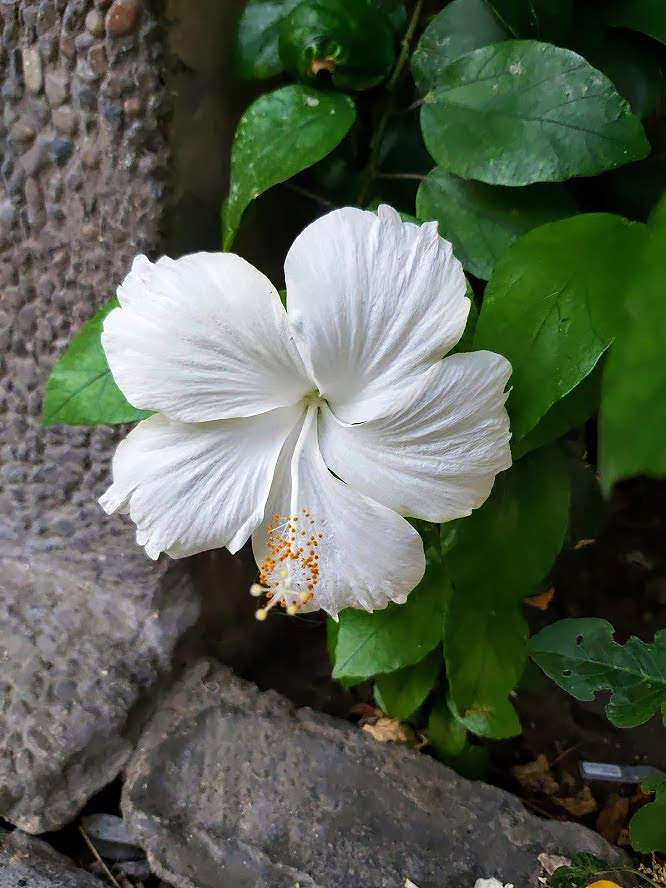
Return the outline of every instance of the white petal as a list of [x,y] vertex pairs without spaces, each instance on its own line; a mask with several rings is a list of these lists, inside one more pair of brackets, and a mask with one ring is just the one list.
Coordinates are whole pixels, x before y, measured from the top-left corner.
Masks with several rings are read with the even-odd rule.
[[[372,610],[384,607],[390,601],[403,602],[422,577],[425,569],[423,546],[418,533],[399,515],[355,491],[330,473],[321,456],[317,435],[316,408],[310,408],[299,438],[293,433],[280,458],[267,504],[266,519],[253,535],[253,548],[264,582],[274,589],[283,571],[288,570],[289,594],[284,596],[288,602],[297,601],[298,592],[307,593],[309,585],[315,597],[301,609],[308,610],[322,608],[334,617],[342,608],[353,607]],[[280,554],[295,553],[296,547],[304,549],[298,557],[280,561]],[[275,569],[266,568],[264,560],[268,556],[275,560]],[[312,564],[317,566],[318,576],[313,576]],[[289,520],[294,534],[284,524]]]
[[434,366],[395,408],[386,417],[350,426],[341,424],[328,409],[323,412],[320,435],[322,451],[326,464],[341,478],[363,493],[401,514],[436,522],[442,522],[465,516],[483,503],[491,491],[496,474],[511,465],[509,420],[505,407],[504,388],[512,371],[508,360],[491,352],[479,351],[449,356]]
[[279,409],[253,417],[194,424],[176,422],[157,414],[140,423],[118,447],[113,460],[113,484],[99,500],[106,513],[127,512],[137,527],[137,541],[154,560],[163,551],[176,558],[224,546],[235,552],[242,546],[262,519],[278,456],[287,436],[304,412],[300,406]]
[[114,379],[130,403],[137,407],[161,411],[176,420],[197,422],[252,415],[294,403],[314,386],[308,380],[277,292],[265,276],[240,257],[231,254],[199,253],[172,260],[166,257],[153,264],[144,256],[136,257],[132,270],[118,290],[120,306],[105,318],[102,342]]
[[394,402],[400,391],[452,348],[463,333],[470,303],[465,294],[465,280],[460,263],[452,256],[451,245],[438,236],[436,222],[419,226],[402,222],[395,210],[381,205],[378,214],[349,207],[329,213],[307,227],[292,245],[285,263],[288,314],[321,393],[326,397],[337,416],[350,423],[378,416]]

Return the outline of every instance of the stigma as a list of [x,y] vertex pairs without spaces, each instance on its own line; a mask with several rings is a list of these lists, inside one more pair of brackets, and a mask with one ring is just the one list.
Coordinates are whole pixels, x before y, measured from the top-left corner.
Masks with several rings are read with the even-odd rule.
[[250,594],[265,601],[256,612],[256,619],[264,621],[273,607],[280,607],[289,616],[294,616],[307,604],[314,599],[319,579],[319,549],[324,535],[318,531],[316,522],[306,508],[302,508],[299,514],[288,516],[273,515],[273,521],[267,527],[267,552],[259,566],[259,580],[250,587]]

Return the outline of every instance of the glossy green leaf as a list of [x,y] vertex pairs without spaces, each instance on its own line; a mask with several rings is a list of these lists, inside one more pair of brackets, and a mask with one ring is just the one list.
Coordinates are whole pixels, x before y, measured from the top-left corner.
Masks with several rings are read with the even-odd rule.
[[474,299],[474,295],[471,287],[467,281],[467,290],[466,294],[470,301],[470,308],[464,332],[461,338],[456,345],[450,352],[452,354],[472,351],[474,338],[479,315]]
[[435,86],[440,73],[445,66],[465,54],[481,47],[506,39],[510,34],[484,0],[453,0],[431,20],[422,35],[412,57],[411,66],[412,74],[420,92],[424,93]]
[[506,27],[518,38],[533,38],[537,40],[557,43],[564,38],[572,24],[574,0],[488,0],[489,4]]
[[638,270],[634,277],[627,302],[628,322],[624,325],[611,349],[603,377],[600,422],[599,466],[603,487],[607,492],[618,479],[643,474],[661,477],[666,476],[666,448],[663,441],[666,424],[666,301],[663,294],[666,278],[666,226],[656,224],[648,225],[648,241]]
[[376,689],[379,693],[381,701],[381,707],[387,715],[405,721],[422,705],[431,691],[443,666],[443,661],[441,649],[437,648],[416,664],[404,668],[392,673],[378,676],[376,680]]
[[582,426],[599,408],[601,392],[601,367],[599,363],[590,374],[583,379],[571,392],[553,405],[530,432],[518,441],[512,444],[512,453],[514,460],[531,451],[557,440],[571,430]]
[[138,421],[150,415],[150,411],[140,410],[129,404],[112,377],[100,339],[104,318],[119,304],[114,297],[88,321],[74,337],[52,370],[47,383],[42,415],[42,424],[92,425],[130,423]]
[[607,78],[574,52],[534,41],[506,41],[474,50],[442,69],[434,87],[425,97],[421,112],[421,125],[426,147],[439,165],[457,175],[499,185],[522,185],[543,181],[557,181],[576,176],[591,176],[646,156],[650,149],[640,121]]
[[623,27],[644,33],[666,44],[666,15],[663,0],[614,0],[610,5],[606,14],[607,21],[612,25]]
[[385,15],[395,32],[399,33],[403,31],[407,23],[407,13],[404,0],[372,0],[373,5]]
[[302,0],[247,0],[238,22],[232,54],[235,68],[239,76],[249,79],[257,79],[270,77],[280,73],[284,69],[278,53],[278,40],[280,23]]
[[660,852],[666,852],[666,775],[661,774],[642,781],[642,789],[647,792],[656,792],[655,800],[640,808],[630,822],[629,827],[630,840],[634,849],[643,853]]
[[532,593],[547,573],[561,548],[567,527],[569,504],[569,476],[565,459],[555,446],[530,454],[497,477],[492,494],[482,507],[457,523],[455,544],[446,555],[446,563],[455,587],[444,619],[444,652],[452,700],[461,717],[486,716],[488,724],[493,717],[497,725],[510,725],[507,696],[516,684],[524,668],[526,657],[527,626],[520,607],[523,598]]
[[440,643],[442,634],[442,615],[451,591],[450,583],[440,565],[429,566],[422,581],[403,605],[389,604],[385,609],[369,613],[351,608],[341,612],[335,656],[334,678],[341,678],[350,676],[365,677],[392,672],[420,661]]
[[578,211],[575,203],[563,186],[539,184],[519,189],[492,185],[462,179],[439,168],[435,168],[420,185],[416,200],[417,215],[421,221],[438,220],[440,235],[451,241],[456,256],[466,269],[480,279],[489,280],[496,263],[516,238],[537,226],[570,216]]
[[322,69],[328,71],[335,86],[345,90],[362,90],[377,85],[388,75],[394,61],[394,34],[387,17],[369,0],[303,0],[280,24],[279,50],[280,58],[287,72],[307,83],[312,81]]
[[505,739],[519,735],[521,731],[520,721],[513,705],[510,701],[500,696],[493,706],[482,705],[468,711],[460,715],[452,698],[449,704],[454,715],[469,732],[477,736],[488,739]]
[[243,212],[252,200],[271,187],[288,179],[320,160],[336,147],[348,132],[355,120],[355,106],[350,98],[338,93],[325,93],[300,85],[289,85],[259,97],[244,113],[237,127],[232,149],[230,184],[230,192],[223,208],[223,248],[229,249],[239,226]]
[[570,393],[594,368],[622,324],[626,290],[637,269],[645,238],[644,227],[611,214],[581,214],[534,230],[517,240],[498,264],[487,288],[475,338],[475,348],[495,350],[508,358],[513,368],[509,404],[514,444],[531,431],[554,403]]
[[634,727],[645,722],[666,704],[666,629],[656,633],[654,643],[648,644],[632,635],[623,646],[613,640],[614,627],[604,619],[590,618],[586,619],[564,619],[546,627],[530,640],[529,648],[532,658],[550,678],[578,700],[592,701],[597,691],[610,690],[611,694],[606,713],[610,721],[618,727]]

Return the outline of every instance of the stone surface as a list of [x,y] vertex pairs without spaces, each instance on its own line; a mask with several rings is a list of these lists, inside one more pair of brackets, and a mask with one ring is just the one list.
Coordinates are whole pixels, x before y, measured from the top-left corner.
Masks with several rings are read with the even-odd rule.
[[540,871],[538,854],[584,851],[612,858],[618,855],[600,836],[574,824],[542,821],[526,811],[517,799],[497,788],[465,780],[427,756],[402,747],[376,743],[352,725],[306,710],[296,710],[274,692],[263,693],[210,661],[195,665],[164,701],[142,737],[128,767],[122,807],[129,830],[144,847],[157,874],[180,888],[294,888],[347,888],[351,885],[398,888],[409,878],[420,888],[469,888],[477,878],[493,876],[526,888]]
[[[164,44],[155,38],[158,21],[146,7],[134,33],[107,57],[108,72],[92,87],[76,73],[79,53],[87,64],[88,49],[76,41],[85,34],[86,15],[96,7],[91,0],[0,3],[0,62],[3,94],[0,132],[0,576],[0,814],[30,832],[57,828],[72,818],[91,795],[116,776],[130,753],[135,724],[152,688],[171,671],[173,647],[184,630],[195,620],[199,606],[183,563],[151,563],[136,545],[132,527],[104,516],[96,501],[109,482],[111,455],[126,429],[41,427],[39,419],[45,381],[52,366],[77,328],[110,298],[138,251],[159,255],[170,157],[166,135],[172,101],[166,88]],[[121,103],[132,98],[140,102],[148,135],[138,139],[125,128]],[[119,84],[120,115],[110,122],[99,98],[107,78]],[[139,171],[144,158],[151,158],[149,172]],[[71,104],[53,109],[67,95]]]
[[0,830],[0,888],[104,888],[105,882],[77,867],[70,861],[55,851],[48,844],[17,830],[10,833]]
[[133,32],[135,29],[140,16],[141,8],[138,0],[114,0],[106,15],[106,28],[110,36],[116,37],[125,36]]

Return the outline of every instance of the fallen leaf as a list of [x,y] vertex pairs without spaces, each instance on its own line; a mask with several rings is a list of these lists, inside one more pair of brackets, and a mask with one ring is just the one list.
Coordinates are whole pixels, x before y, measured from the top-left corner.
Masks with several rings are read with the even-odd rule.
[[512,769],[512,775],[516,778],[523,788],[531,792],[539,792],[544,793],[550,796],[556,793],[560,787],[552,775],[549,763],[545,755],[542,752],[534,761],[523,765],[514,766]]
[[594,539],[581,539],[572,547],[576,550],[589,546],[595,543],[597,541]]
[[529,597],[524,599],[525,604],[545,612],[549,607],[555,596],[555,588],[552,587],[541,594]]
[[419,748],[424,745],[422,738],[408,725],[402,723],[397,719],[386,717],[381,717],[373,724],[363,724],[362,729],[373,737],[376,741],[384,743],[396,743],[415,747]]
[[404,885],[403,888],[419,888],[409,879],[405,879]]
[[374,720],[383,716],[383,712],[379,709],[367,703],[359,703],[352,706],[349,711],[349,715],[355,715],[360,717],[360,724],[362,724],[369,720]]
[[598,815],[596,823],[596,828],[599,833],[611,843],[617,843],[622,831],[626,829],[629,812],[629,798],[619,796],[617,793],[611,793],[608,798],[603,808]]
[[559,867],[571,867],[571,860],[565,856],[542,853],[538,855],[538,861],[547,876],[551,876]]
[[584,786],[575,796],[566,798],[553,798],[554,802],[572,816],[578,818],[583,817],[597,810],[597,803],[591,791],[589,786]]

